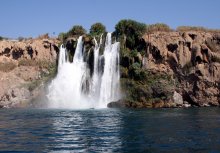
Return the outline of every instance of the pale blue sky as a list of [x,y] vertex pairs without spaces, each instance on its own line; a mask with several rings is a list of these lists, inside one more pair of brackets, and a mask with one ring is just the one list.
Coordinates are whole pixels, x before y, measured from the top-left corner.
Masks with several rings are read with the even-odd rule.
[[114,31],[114,27],[117,22],[122,19],[132,19],[149,24],[161,22],[168,24],[171,28],[175,28],[181,25],[202,26],[209,28],[220,28],[220,0],[0,0],[0,36],[15,38],[20,36],[29,37],[35,37],[41,34],[46,33],[53,34],[54,31],[56,35],[62,32],[66,32],[74,25],[79,24],[83,26],[88,30],[93,23],[97,22],[101,22],[106,26],[108,31]]

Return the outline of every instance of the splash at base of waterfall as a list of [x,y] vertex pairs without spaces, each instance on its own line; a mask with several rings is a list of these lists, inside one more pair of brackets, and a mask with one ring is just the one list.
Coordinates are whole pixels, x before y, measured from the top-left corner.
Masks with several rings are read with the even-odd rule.
[[[70,62],[66,49],[61,46],[60,49],[58,65],[58,72],[56,77],[51,83],[48,88],[49,90],[47,95],[49,103],[48,107],[53,108],[69,108],[73,109],[96,108],[106,108],[109,102],[116,101],[120,99],[120,83],[119,60],[119,50],[120,46],[119,42],[113,43],[112,44],[111,33],[108,33],[106,37],[104,53],[101,56],[99,51],[102,42],[102,38],[98,44],[94,38],[95,44],[94,52],[90,53],[93,54],[93,67],[91,71],[88,64],[92,62],[85,60],[86,52],[83,48],[83,44],[82,35],[78,40],[77,45],[73,59],[73,62]],[[89,72],[93,72],[92,74]]]

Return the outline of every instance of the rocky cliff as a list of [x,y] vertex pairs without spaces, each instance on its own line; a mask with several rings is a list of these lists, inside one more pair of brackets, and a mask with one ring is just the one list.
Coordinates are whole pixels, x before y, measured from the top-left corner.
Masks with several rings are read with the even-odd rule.
[[35,98],[40,97],[43,93],[44,89],[44,85],[56,72],[56,66],[57,54],[59,50],[57,45],[58,41],[55,39],[44,39],[32,39],[21,41],[14,41],[6,40],[0,41],[0,107],[26,107],[30,105],[34,105],[33,103]]
[[[120,56],[121,88],[123,94],[121,100],[117,102],[113,102],[108,105],[110,107],[127,107],[144,108],[173,107],[204,106],[220,106],[220,33],[201,31],[192,31],[180,32],[172,31],[170,32],[154,32],[143,35],[141,39],[130,40],[124,36],[119,39],[121,46]],[[24,41],[0,41],[0,107],[26,107],[31,105],[35,105],[36,101],[41,101],[43,106],[43,100],[33,100],[44,95],[45,85],[56,73],[56,67],[57,53],[59,52],[58,45],[59,41],[55,39],[32,39]],[[88,52],[88,58],[93,58],[93,52],[94,44],[92,36],[84,35],[84,47]],[[73,37],[67,39],[64,43],[70,54],[69,55],[73,57],[77,39]],[[87,63],[92,67],[93,63]],[[103,45],[105,40],[103,39]]]
[[[136,48],[129,48],[123,47],[121,58],[122,88],[125,94],[124,99],[119,102],[109,104],[109,107],[178,107],[185,106],[187,107],[191,105],[196,106],[220,106],[220,34],[216,33],[200,31],[188,31],[186,32],[154,32],[150,34],[145,34],[138,43]],[[126,40],[121,44],[126,46]]]
[[[212,105],[219,105],[220,103],[220,66],[220,35],[203,32],[186,32],[182,33],[175,32],[167,34],[165,33],[155,34],[149,35],[150,41],[147,36],[144,37],[145,41],[149,43],[150,47],[150,53],[148,59],[146,63],[146,67],[150,69],[155,68],[153,69],[162,68],[164,64],[166,68],[171,70],[172,76],[177,79],[178,84],[175,89],[183,96],[183,100],[193,104],[201,106]],[[161,61],[157,63],[158,60]]]

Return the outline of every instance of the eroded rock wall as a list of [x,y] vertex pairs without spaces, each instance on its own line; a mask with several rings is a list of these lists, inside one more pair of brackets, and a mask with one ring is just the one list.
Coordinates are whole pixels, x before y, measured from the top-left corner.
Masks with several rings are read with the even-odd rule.
[[44,84],[54,75],[56,70],[56,66],[57,54],[59,50],[58,45],[59,42],[55,39],[29,39],[31,40],[20,41],[22,42],[17,41],[13,41],[7,40],[0,41],[0,107],[26,107],[32,104],[31,101],[36,98],[41,96],[44,91]]
[[147,53],[145,58],[144,65],[146,69],[161,72],[165,72],[173,78],[176,82],[176,89],[182,96],[184,101],[186,101],[191,104],[201,106],[215,105],[215,106],[220,104],[220,38],[220,34],[201,32],[187,31],[189,32],[157,32],[152,34],[144,35],[144,39],[147,45],[146,51]]

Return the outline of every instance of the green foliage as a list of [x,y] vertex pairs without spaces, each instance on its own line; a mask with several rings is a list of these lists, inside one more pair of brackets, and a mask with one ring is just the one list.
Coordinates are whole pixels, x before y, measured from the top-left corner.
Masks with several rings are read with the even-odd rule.
[[9,38],[1,36],[0,37],[0,41],[5,40],[9,40]]
[[140,69],[141,67],[142,66],[138,63],[134,63],[131,65],[131,69]]
[[138,53],[138,51],[137,50],[134,50],[130,51],[130,56],[132,57],[136,57]]
[[45,61],[39,61],[35,63],[38,64],[34,66],[39,66],[39,67],[41,70],[40,74],[41,78],[42,79],[38,79],[33,81],[28,84],[28,87],[29,91],[32,91],[38,87],[43,83],[47,83],[48,82],[53,78],[56,76],[57,72],[57,68],[56,63],[53,63]]
[[[160,73],[155,73],[157,74],[152,73],[149,71],[145,70],[144,73],[145,73],[142,79],[121,78],[121,86],[122,90],[126,95],[125,100],[133,102],[138,102],[153,103],[159,100],[167,100],[171,98],[173,94],[174,90],[175,84],[171,77],[166,74]],[[136,69],[140,68],[138,64],[135,64],[132,66]]]
[[67,33],[62,32],[58,35],[58,39],[63,42],[67,39]]
[[142,99],[151,99],[152,97],[152,91],[150,87],[146,84],[141,83],[141,82],[129,79],[122,78],[121,81],[121,87],[123,91],[126,95],[125,99],[126,101],[135,102],[140,102],[144,100]]
[[141,64],[136,62],[132,64],[129,68],[129,72],[127,73],[129,73],[129,77],[135,80],[144,80],[146,78],[146,74],[145,70],[141,68]]
[[160,31],[164,32],[168,32],[172,30],[170,28],[167,24],[161,23],[158,23],[154,24],[146,26],[147,31],[148,33]]
[[106,28],[103,24],[98,22],[98,23],[93,24],[90,29],[90,34],[93,36],[98,36],[106,32]]
[[74,26],[67,32],[67,36],[69,37],[74,36],[80,36],[86,34],[86,30],[80,25],[76,25]]
[[120,67],[121,78],[128,78],[129,77],[128,72],[128,68],[121,66]]
[[144,34],[145,30],[145,26],[147,26],[143,23],[142,23],[132,20],[128,19],[128,20],[125,19],[120,21],[116,24],[115,29],[117,31],[115,31],[118,35],[122,35],[125,34],[127,36],[136,35],[134,36],[140,37]]
[[115,27],[115,33],[118,38],[122,40],[119,42],[123,42],[122,46],[124,46],[124,43],[126,43],[126,46],[129,48],[135,48],[135,46],[145,32],[146,30],[146,25],[143,23],[138,22],[133,20],[125,19],[118,22]]
[[131,55],[130,54],[130,50],[127,48],[121,48],[120,51],[120,57],[123,57]]

